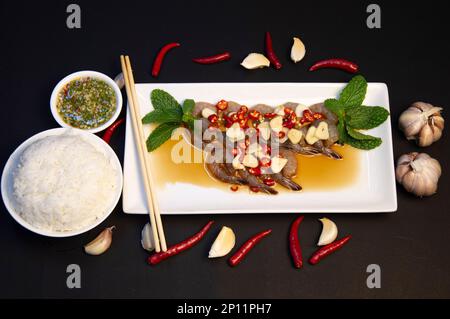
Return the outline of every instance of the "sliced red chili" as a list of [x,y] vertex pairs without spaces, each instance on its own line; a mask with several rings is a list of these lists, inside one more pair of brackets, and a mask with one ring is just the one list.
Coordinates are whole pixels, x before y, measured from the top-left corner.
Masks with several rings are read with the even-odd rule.
[[263,181],[264,184],[271,187],[275,185],[275,181],[271,178],[265,178]]
[[164,45],[158,53],[156,58],[153,64],[152,73],[152,77],[157,77],[159,74],[165,55],[172,49],[180,46],[180,44],[175,42]]
[[263,115],[265,116],[264,117],[267,119],[272,119],[278,115],[274,113],[267,113]]
[[216,108],[221,111],[225,111],[223,110],[227,109],[228,105],[228,102],[224,100],[219,101],[216,105]]
[[256,110],[252,110],[251,112],[250,110],[249,117],[250,119],[255,120],[255,121],[260,119],[261,114],[260,112]]

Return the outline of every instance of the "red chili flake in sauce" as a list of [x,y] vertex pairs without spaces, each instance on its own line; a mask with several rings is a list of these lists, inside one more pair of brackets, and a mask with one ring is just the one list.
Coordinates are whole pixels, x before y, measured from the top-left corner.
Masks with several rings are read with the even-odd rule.
[[256,187],[252,186],[250,187],[249,187],[252,192],[257,193],[260,191],[259,187]]

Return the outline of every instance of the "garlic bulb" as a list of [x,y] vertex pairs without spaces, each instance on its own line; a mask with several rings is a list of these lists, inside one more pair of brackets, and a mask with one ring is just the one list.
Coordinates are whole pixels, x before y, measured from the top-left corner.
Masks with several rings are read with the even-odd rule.
[[397,182],[403,185],[406,190],[420,197],[433,195],[437,191],[438,181],[441,175],[441,166],[437,160],[432,158],[427,153],[420,153],[415,152],[403,155],[397,160],[396,175]]
[[440,139],[444,128],[444,120],[440,113],[443,109],[440,107],[436,107],[430,104],[422,102],[417,102],[412,104],[409,108],[402,113],[399,119],[399,124],[400,128],[404,133],[408,140],[416,140],[417,144],[422,147],[428,146]]

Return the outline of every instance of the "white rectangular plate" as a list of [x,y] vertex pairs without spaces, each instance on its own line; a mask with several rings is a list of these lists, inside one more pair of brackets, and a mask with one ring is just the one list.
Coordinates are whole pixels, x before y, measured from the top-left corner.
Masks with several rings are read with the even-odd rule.
[[[323,191],[283,192],[275,196],[265,195],[252,196],[246,192],[233,193],[222,188],[211,188],[185,183],[175,183],[156,190],[162,214],[206,214],[241,213],[350,212],[392,212],[397,210],[396,186],[395,182],[391,128],[390,120],[368,133],[381,137],[383,142],[379,148],[369,151],[362,151],[360,173],[355,182],[342,189]],[[187,84],[136,84],[142,116],[153,109],[150,99],[150,92],[157,88],[167,91],[179,101],[191,98],[197,101],[216,102],[221,99],[232,100],[249,106],[261,103],[276,105],[291,101],[308,105],[336,97],[346,84],[334,83],[207,83]],[[130,119],[128,113],[124,163],[123,211],[132,214],[147,214],[144,189]],[[389,102],[387,86],[382,83],[370,83],[364,104],[384,106],[389,110]]]

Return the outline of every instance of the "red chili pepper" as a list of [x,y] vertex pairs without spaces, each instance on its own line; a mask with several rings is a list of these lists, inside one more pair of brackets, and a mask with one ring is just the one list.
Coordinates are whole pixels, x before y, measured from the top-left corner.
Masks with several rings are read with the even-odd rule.
[[298,230],[300,225],[304,218],[304,216],[299,216],[292,224],[290,230],[289,239],[289,243],[290,251],[294,264],[295,268],[300,268],[303,266],[303,262],[302,253],[299,241],[298,234]]
[[325,116],[321,113],[314,113],[313,116],[314,119],[323,119]]
[[170,257],[178,254],[192,247],[198,243],[205,235],[208,231],[213,223],[213,221],[209,221],[198,233],[187,239],[175,245],[168,248],[166,252],[162,252],[156,253],[148,257],[148,264],[155,265],[161,262]]
[[259,187],[255,186],[251,186],[249,187],[252,192],[257,193],[260,191]]
[[110,126],[108,127],[102,137],[102,138],[105,142],[109,144],[112,136],[116,130],[121,124],[125,122],[125,118],[121,118],[116,121]]
[[194,62],[201,64],[212,64],[220,62],[229,60],[231,58],[231,54],[229,52],[225,52],[216,55],[205,57],[198,58],[194,58],[193,61]]
[[274,66],[277,69],[281,69],[282,65],[280,62],[273,49],[272,39],[270,33],[268,32],[267,31],[265,37],[266,53],[269,60]]
[[311,111],[307,110],[306,109],[303,113],[303,117],[306,121],[311,122],[315,121],[314,120],[314,117]]
[[218,123],[218,116],[215,114],[213,114],[209,116],[208,119],[212,124],[214,124]]
[[230,187],[230,190],[234,192],[237,192],[239,189],[240,188],[236,185],[234,185]]
[[242,245],[238,250],[229,260],[229,265],[233,267],[238,265],[243,259],[250,251],[253,247],[265,237],[271,233],[272,231],[273,230],[269,229],[255,235]]
[[256,110],[252,110],[251,112],[250,110],[249,117],[252,120],[259,120],[259,119],[261,115],[261,113],[260,112]]
[[350,61],[343,59],[326,59],[328,60],[323,60],[316,63],[312,66],[310,67],[309,71],[313,71],[324,68],[333,68],[343,70],[352,73],[357,73],[359,69],[358,65]]
[[278,115],[275,113],[265,113],[264,116],[266,119],[272,119]]
[[224,100],[220,100],[216,105],[216,108],[220,111],[224,111],[228,106],[228,102]]
[[157,77],[159,74],[164,58],[168,51],[176,47],[179,47],[180,45],[179,43],[173,42],[175,43],[171,43],[164,45],[158,53],[156,58],[153,64],[152,73],[152,77]]
[[275,185],[275,181],[271,178],[265,178],[263,181],[264,184],[271,187]]
[[256,176],[260,176],[261,174],[261,169],[258,167],[254,168],[249,168],[249,173]]
[[351,236],[349,235],[337,241],[335,241],[327,245],[322,247],[313,254],[309,261],[312,265],[314,265],[320,262],[321,260],[335,251],[338,250],[344,246],[351,238]]

